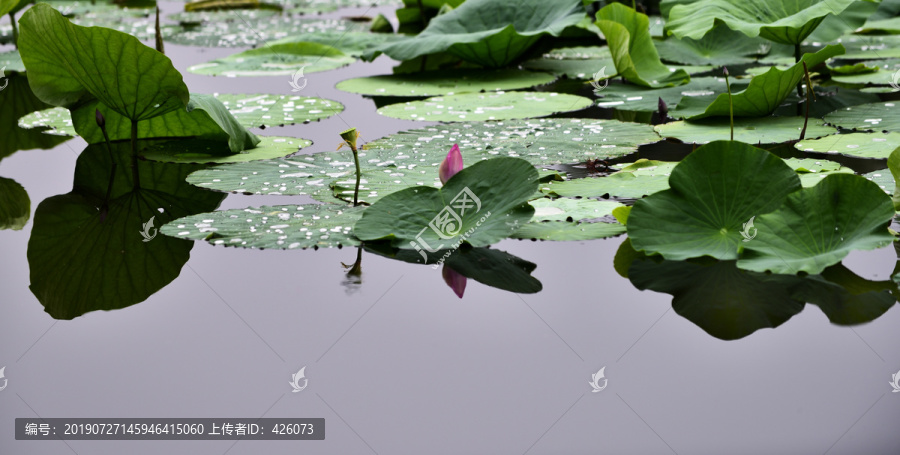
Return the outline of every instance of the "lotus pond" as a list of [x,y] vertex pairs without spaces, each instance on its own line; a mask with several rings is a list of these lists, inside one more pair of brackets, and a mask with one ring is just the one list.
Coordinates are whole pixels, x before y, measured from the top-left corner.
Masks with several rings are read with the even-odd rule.
[[[709,453],[900,454],[900,351],[900,251],[896,218],[900,203],[900,0],[668,0],[658,1],[517,0],[46,1],[0,0],[0,236],[3,314],[0,335],[0,454],[298,453],[455,454]],[[101,441],[57,433],[24,437],[24,421],[55,418],[326,419],[313,440],[232,436],[189,442],[162,434]]]

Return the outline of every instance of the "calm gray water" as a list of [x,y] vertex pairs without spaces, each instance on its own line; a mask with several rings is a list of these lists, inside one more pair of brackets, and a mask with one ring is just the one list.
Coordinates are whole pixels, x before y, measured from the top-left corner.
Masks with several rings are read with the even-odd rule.
[[[363,253],[361,285],[350,293],[341,264],[355,260],[355,249],[307,251],[257,251],[196,244],[179,278],[144,302],[122,310],[93,312],[70,321],[54,321],[30,291],[26,248],[32,222],[20,231],[0,231],[0,302],[0,361],[9,384],[0,394],[0,453],[5,454],[422,454],[826,454],[900,454],[900,393],[892,393],[891,375],[900,370],[900,311],[894,306],[874,322],[853,327],[834,326],[817,306],[810,305],[776,329],[764,329],[733,342],[717,339],[671,309],[672,295],[638,290],[613,270],[613,258],[624,237],[588,242],[555,243],[508,240],[493,247],[538,264],[533,274],[544,285],[541,293],[519,296],[469,280],[463,300],[445,285],[439,271]],[[12,420],[23,417],[325,417],[325,441],[15,441]],[[317,123],[265,130],[263,134],[296,135],[314,140],[308,152],[335,149],[340,131],[355,125],[368,140],[424,124],[378,117],[371,100],[333,89],[337,80],[389,72],[393,62],[383,57],[372,64],[358,63],[333,72],[311,74],[303,94],[337,100],[348,106],[341,115]],[[21,151],[0,162],[0,176],[13,178],[27,189],[34,207],[45,198],[70,191],[75,160],[85,143],[77,138],[50,150]],[[288,77],[225,79],[187,74],[186,67],[236,51],[232,49],[204,50],[168,45],[167,50],[193,92],[289,93]],[[897,259],[893,248],[852,254],[843,264],[867,280],[887,280]],[[309,202],[303,197],[257,197],[230,195],[221,208]],[[292,394],[290,377],[305,365],[308,388]],[[591,376],[604,366],[608,387],[592,394]],[[174,12],[181,3],[165,3]]]

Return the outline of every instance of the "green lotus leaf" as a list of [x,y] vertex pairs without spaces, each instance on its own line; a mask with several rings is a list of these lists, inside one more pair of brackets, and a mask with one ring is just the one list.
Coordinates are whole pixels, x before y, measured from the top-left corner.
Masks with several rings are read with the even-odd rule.
[[373,76],[345,80],[338,83],[335,88],[348,92],[374,96],[435,96],[488,91],[498,91],[528,88],[553,82],[555,77],[545,73],[523,71],[516,69],[494,70],[466,70],[462,69],[451,72],[437,71],[408,74]]
[[844,129],[848,129],[868,131],[883,131],[900,132],[900,113],[895,102],[879,102],[847,107],[835,111],[825,116],[824,121]]
[[696,2],[674,5],[669,12],[669,20],[666,26],[668,33],[683,38],[699,39],[716,26],[721,23],[750,37],[760,37],[777,43],[794,45],[802,42],[829,15],[839,15],[856,0],[800,0],[785,2],[773,0],[701,0]]
[[[679,113],[675,109],[676,105],[689,98],[706,97],[726,93],[725,79],[718,77],[701,77],[692,79],[689,83],[679,86],[654,89],[628,84],[611,84],[598,93],[599,99],[595,105],[601,107],[627,111],[654,112],[658,111],[658,101],[661,97],[668,106],[670,117],[678,117]],[[732,81],[732,91],[740,90],[746,87],[747,82],[739,81]]]
[[175,220],[163,226],[159,231],[165,235],[181,239],[204,240],[214,245],[264,249],[291,249],[324,248],[360,245],[353,233],[353,227],[365,208],[333,204],[308,204],[288,206],[266,206],[254,208],[224,210],[194,215]]
[[358,34],[371,37],[372,42],[386,39],[367,32],[368,24],[363,22],[358,23],[341,19],[306,19],[288,15],[278,15],[254,20],[232,13],[232,20],[206,22],[199,25],[190,24],[162,26],[162,32],[166,42],[181,45],[207,47],[261,47],[265,44],[272,44],[289,37],[307,37],[313,42],[334,47],[340,50],[344,49],[343,43],[348,44],[346,55],[354,54],[359,41]]
[[19,10],[26,6],[31,1],[25,0],[0,0],[0,17],[6,16],[11,13],[14,13]]
[[[206,191],[184,183],[184,177],[199,166],[165,164],[142,161],[136,163],[140,183],[137,187],[131,171],[131,149],[129,143],[112,144],[111,153],[104,144],[89,145],[77,158],[72,192],[47,198],[39,204],[35,212],[27,253],[31,279],[30,288],[48,313],[56,319],[71,319],[90,311],[124,308],[142,301],[175,279],[189,258],[192,243],[157,235],[157,228],[172,219],[214,209],[223,200],[223,195]],[[112,159],[118,164],[110,186]],[[108,204],[104,204],[108,188],[111,188]]]
[[862,158],[887,159],[894,150],[900,147],[900,133],[856,133],[832,135],[816,139],[799,141],[794,145],[799,151],[838,154]]
[[670,260],[680,260],[707,255],[722,260],[737,259],[742,237],[741,232],[745,223],[753,217],[773,211],[779,207],[788,194],[800,189],[800,181],[796,173],[781,159],[764,150],[740,142],[716,141],[697,149],[674,168],[669,178],[670,189],[653,194],[646,198],[636,201],[628,217],[628,233],[635,249],[652,254],[657,253]]
[[189,101],[189,92],[180,75],[168,57],[144,45],[135,37],[105,28],[88,28],[75,25],[47,4],[38,4],[25,12],[20,20],[19,50],[28,73],[29,84],[37,97],[49,104],[73,109],[94,99],[133,122],[155,117],[186,107]]
[[629,81],[637,85],[656,88],[683,85],[690,81],[690,77],[683,69],[672,72],[661,62],[649,30],[649,21],[647,16],[619,3],[611,3],[598,12],[596,25],[601,29],[606,39],[615,64],[616,72]]
[[410,188],[387,195],[367,209],[354,229],[355,235],[363,241],[389,240],[394,247],[406,249],[439,250],[464,242],[476,247],[489,245],[510,236],[516,229],[530,220],[535,211],[527,202],[535,192],[539,175],[532,165],[521,159],[504,157],[479,162],[467,167],[449,179],[442,188],[424,187]]
[[50,149],[70,138],[42,134],[42,129],[24,129],[17,126],[17,118],[30,113],[47,109],[49,105],[40,100],[32,93],[25,74],[13,74],[7,76],[0,84],[5,84],[6,88],[0,91],[0,131],[4,131],[0,136],[0,160],[19,150],[40,149]]
[[546,193],[557,196],[572,197],[603,197],[626,198],[638,198],[658,192],[669,188],[669,176],[674,168],[678,163],[672,162],[650,161],[644,160],[623,168],[619,171],[604,177],[574,179],[561,182],[551,182],[540,189]]
[[862,177],[848,174],[832,174],[813,187],[804,189],[788,196],[783,206],[776,211],[758,216],[754,222],[758,235],[745,243],[742,257],[738,261],[738,267],[749,270],[791,274],[802,272],[817,274],[829,266],[838,263],[853,250],[878,248],[889,244],[893,239],[886,228],[895,212],[890,198],[874,183]]
[[[764,117],[762,118],[736,118],[734,122],[734,137],[736,141],[754,144],[772,144],[799,139],[804,122],[804,117]],[[659,125],[654,128],[662,137],[679,139],[684,142],[702,144],[720,140],[728,140],[730,136],[730,123],[728,119],[716,118],[697,121],[680,121]],[[837,132],[835,128],[826,126],[822,120],[810,119],[807,126],[806,137],[813,138],[831,135]]]
[[900,36],[894,35],[845,35],[840,38],[841,44],[845,47],[846,51],[842,58],[846,59],[855,60],[892,59],[900,58]]
[[6,73],[20,72],[25,72],[25,67],[18,50],[10,50],[12,51],[0,52],[0,68],[3,68]]
[[183,139],[164,142],[147,147],[139,151],[139,155],[147,160],[174,163],[187,163],[220,164],[234,163],[281,158],[297,153],[301,149],[312,144],[310,140],[288,137],[266,136],[260,136],[258,144],[254,148],[236,153],[227,146],[220,142],[201,139]]
[[541,198],[528,202],[536,210],[531,222],[556,221],[576,221],[591,220],[610,216],[615,208],[623,206],[623,204],[613,201],[604,201],[589,199],[581,199],[559,198],[553,199],[545,198]]
[[515,2],[500,2],[493,0],[469,0],[447,13],[433,18],[421,33],[405,40],[380,46],[363,57],[371,60],[382,52],[397,60],[407,60],[426,55],[447,51],[467,61],[494,68],[503,67],[514,61],[533,45],[544,35],[559,36],[563,29],[576,24],[585,16],[581,0],[522,0]]
[[887,60],[880,60],[861,62],[851,66],[847,65],[836,68],[829,68],[832,73],[832,80],[844,84],[863,84],[886,85],[896,84],[900,81],[895,80],[895,75],[900,68],[900,60],[896,59],[889,59]]
[[353,63],[356,59],[347,55],[335,48],[323,44],[302,42],[287,42],[249,50],[190,67],[187,70],[192,73],[205,75],[235,77],[240,76],[267,76],[292,75],[301,69],[306,73],[321,72],[341,67]]
[[617,223],[595,222],[544,221],[539,223],[533,221],[525,224],[514,233],[511,237],[521,239],[559,241],[582,241],[606,238],[620,235],[626,232],[625,226]]
[[470,121],[503,120],[540,117],[562,112],[576,111],[588,107],[592,104],[592,100],[580,96],[550,92],[493,92],[491,93],[471,93],[430,98],[423,100],[388,105],[378,109],[378,113],[393,118],[422,121]]
[[887,162],[890,173],[893,178],[895,185],[892,195],[892,199],[895,210],[900,210],[900,189],[897,188],[896,182],[900,182],[900,147],[891,153]]
[[11,179],[0,177],[0,230],[12,229],[13,230],[21,230],[26,224],[30,217],[30,209],[31,205],[29,196],[25,189],[18,183]]
[[729,94],[720,94],[716,96],[690,98],[679,103],[672,116],[682,116],[687,119],[699,119],[713,116],[726,117],[730,115],[733,102],[733,116],[738,117],[763,117],[772,114],[793,91],[805,74],[803,64],[804,61],[809,69],[845,51],[841,45],[831,45],[813,54],[805,54],[799,62],[786,70],[771,68],[766,73],[753,77],[746,89],[735,93],[729,98]]
[[680,39],[667,39],[656,43],[656,48],[664,60],[677,63],[688,64],[704,64],[717,66],[746,64],[755,62],[757,56],[767,54],[770,47],[767,42],[761,39],[748,38],[739,32],[730,29],[723,25],[715,26],[709,33],[697,40],[689,38]]
[[896,192],[895,181],[891,173],[887,170],[880,170],[864,174],[862,176],[875,183],[888,195],[892,195]]

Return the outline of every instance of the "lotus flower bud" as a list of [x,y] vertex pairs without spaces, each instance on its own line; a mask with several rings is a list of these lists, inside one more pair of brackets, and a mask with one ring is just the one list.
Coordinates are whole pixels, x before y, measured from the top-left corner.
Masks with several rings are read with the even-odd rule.
[[463,160],[459,149],[458,144],[454,144],[439,167],[439,178],[444,185],[449,179],[463,168]]
[[445,264],[442,269],[442,275],[445,282],[454,292],[460,299],[463,298],[464,293],[467,281],[467,277],[450,268]]

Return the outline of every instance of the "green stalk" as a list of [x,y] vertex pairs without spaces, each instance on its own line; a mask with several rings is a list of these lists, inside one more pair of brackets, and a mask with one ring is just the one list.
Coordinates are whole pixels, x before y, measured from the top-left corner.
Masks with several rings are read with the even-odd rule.
[[804,123],[799,139],[800,140],[805,139],[805,133],[806,133],[809,116],[810,106],[812,100],[815,96],[814,92],[812,89],[812,85],[806,62],[803,62],[804,71],[807,84],[806,96],[807,100],[806,105],[806,109]]
[[158,5],[156,9],[155,26],[155,32],[156,50],[164,55],[164,45],[160,27],[160,10]]
[[[801,54],[801,46],[798,42],[795,46],[794,53],[795,59],[795,63],[799,63],[802,57]],[[797,91],[798,97],[803,98],[802,82],[797,83]]]
[[98,126],[99,126],[104,137],[106,146],[111,164],[111,170],[106,195],[101,210],[101,222],[104,220],[108,211],[108,205],[111,197],[111,193],[114,185],[114,181],[117,168],[117,163],[114,157],[111,145],[105,126],[105,122],[99,110],[96,110],[96,114]]
[[729,101],[730,123],[730,140],[734,142],[734,126],[733,105],[732,92],[731,94],[729,79],[729,74],[726,67],[722,67],[724,68],[724,74],[726,81],[726,85],[728,96]]
[[361,171],[358,157],[357,140],[359,136],[357,131],[355,128],[351,128],[339,134],[342,138],[350,147],[353,154],[356,171],[356,182],[354,191],[353,204],[355,206],[359,205],[358,199],[358,195],[361,179]]
[[18,48],[17,42],[18,40],[18,31],[17,24],[15,18],[14,13],[10,12],[9,15],[12,27],[13,41],[16,47],[17,50]]

